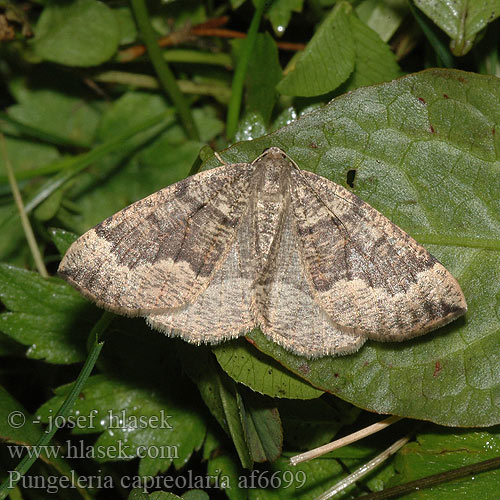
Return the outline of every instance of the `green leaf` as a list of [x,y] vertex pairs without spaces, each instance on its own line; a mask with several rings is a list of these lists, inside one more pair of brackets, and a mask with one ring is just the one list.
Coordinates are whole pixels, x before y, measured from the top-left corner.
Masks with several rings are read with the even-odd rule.
[[238,484],[238,480],[243,471],[238,465],[236,457],[232,454],[225,453],[221,446],[221,444],[212,434],[211,439],[211,443],[207,443],[208,438],[205,443],[205,448],[215,447],[208,453],[204,448],[204,457],[207,461],[207,474],[218,479],[211,481],[215,486],[224,487],[224,491],[230,500],[247,500],[247,491],[233,486]]
[[[77,233],[82,233],[114,213],[137,200],[187,176],[202,144],[187,140],[181,128],[171,120],[135,135],[124,142],[122,148],[99,159],[94,169],[79,175],[78,182],[74,184],[69,194],[78,205],[79,213],[68,213],[64,220],[66,227]],[[97,132],[98,137],[103,141],[110,141],[130,129],[130,124],[144,121],[167,109],[162,97],[141,93],[129,92],[118,99],[103,116]],[[167,128],[165,132],[158,133],[159,128]]]
[[[499,330],[500,258],[500,177],[498,173],[499,134],[497,130],[500,117],[497,104],[500,99],[500,83],[496,78],[449,70],[428,70],[385,84],[360,89],[338,98],[320,110],[306,115],[290,125],[260,139],[235,145],[221,154],[226,162],[251,161],[269,146],[280,146],[303,168],[313,171],[347,187],[347,172],[355,169],[354,192],[426,246],[459,280],[469,305],[466,317],[423,337],[402,343],[368,342],[357,354],[311,361],[291,354],[256,334],[249,335],[261,350],[316,387],[331,392],[356,405],[380,413],[389,413],[429,420],[446,425],[489,426],[500,422],[497,394],[500,384]],[[206,166],[215,166],[217,162],[209,160]]]
[[52,228],[48,230],[52,240],[56,246],[61,256],[65,254],[68,249],[71,245],[76,240],[78,236],[73,233],[57,228]]
[[224,412],[230,436],[234,444],[242,465],[244,468],[251,469],[254,461],[244,433],[244,428],[241,417],[241,398],[238,393],[236,385],[232,380],[227,377],[220,377],[218,385],[218,391],[220,399]]
[[[59,156],[57,149],[51,145],[43,144],[12,137],[5,137],[6,152],[14,170],[17,178],[21,172],[25,172],[37,167],[56,160]],[[0,157],[0,170],[5,173],[4,159],[2,154]],[[7,179],[5,175],[2,180],[7,184]]]
[[332,91],[347,79],[353,70],[355,62],[355,47],[349,20],[351,8],[347,2],[340,2],[325,19],[308,44],[303,53],[298,56],[295,65],[277,86],[278,91],[285,95],[302,96],[307,97],[321,95]]
[[[145,121],[155,115],[168,110],[164,97],[158,95],[141,92],[126,92],[117,99],[111,105],[102,116],[97,131],[97,136],[100,141],[106,141],[126,132],[130,128],[130,124],[132,119],[137,123]],[[139,139],[134,139],[139,143]]]
[[[3,157],[0,153],[0,182],[4,183],[2,190],[3,194],[8,194],[2,200],[0,208],[0,219],[2,227],[2,238],[0,238],[0,259],[9,263],[22,266],[31,258],[26,242],[24,232],[18,218],[12,214],[17,212],[11,196],[11,190],[6,177]],[[5,137],[7,155],[15,171],[15,176],[18,181],[23,178],[23,174],[29,175],[30,170],[57,159],[59,155],[57,149],[50,145],[42,144],[13,137]]]
[[48,221],[56,215],[60,208],[61,202],[63,198],[63,191],[60,189],[55,191],[39,205],[36,208],[33,212],[33,214],[37,220],[42,221]]
[[111,9],[103,3],[95,0],[77,0],[69,3],[51,2],[46,5],[39,19],[35,31],[34,46],[36,53],[46,60],[70,66],[93,66],[101,64],[111,58],[117,49],[120,38],[120,28],[117,18]]
[[[435,474],[478,463],[482,461],[498,457],[500,450],[500,438],[499,429],[495,427],[487,431],[472,431],[466,430],[449,433],[441,429],[437,429],[418,435],[416,442],[409,443],[397,454],[395,462],[396,474],[387,486],[392,486],[404,483]],[[429,488],[424,488],[419,491],[418,498],[424,500],[429,499],[454,500],[464,492],[468,492],[466,497],[479,499],[494,498],[497,494],[500,471],[497,469],[457,480],[448,482]],[[400,499],[408,499],[415,498],[415,494],[407,494]]]
[[[281,68],[278,56],[278,50],[276,44],[269,34],[257,34],[254,48],[250,56],[247,72],[246,81],[246,108],[248,112],[260,113],[265,123],[269,123],[271,116],[278,94],[275,88],[282,76]],[[266,65],[261,63],[266,60]]]
[[274,460],[280,455],[283,436],[278,412],[269,399],[258,396],[238,385],[220,370],[214,360],[213,356],[207,348],[195,347],[183,343],[178,346],[182,358],[183,366],[193,381],[197,384],[204,401],[221,426],[232,439],[243,467],[251,469],[254,461]]
[[0,239],[0,259],[11,264],[21,266],[26,265],[26,263],[31,256],[29,249],[26,243],[26,238],[24,232],[17,216],[13,216],[13,214],[18,215],[10,199],[8,204],[0,207],[0,221],[2,232],[6,237]]
[[311,399],[320,396],[323,392],[304,382],[300,377],[291,373],[274,360],[258,352],[247,342],[241,339],[231,342],[227,342],[213,348],[215,354],[220,365],[228,375],[236,381],[241,383],[262,394],[273,397],[300,399]]
[[467,54],[472,47],[477,34],[500,15],[500,0],[484,0],[480,2],[473,2],[466,0],[461,0],[438,2],[431,0],[414,0],[416,6],[420,9],[431,19],[451,38],[450,47],[454,55],[461,56]]
[[220,425],[232,439],[243,467],[251,469],[253,464],[248,447],[245,441],[241,419],[236,397],[236,386],[233,381],[218,369],[211,353],[207,348],[190,346],[181,344],[178,349],[182,357],[183,366],[190,377],[196,384],[205,403]]
[[187,344],[180,344],[178,347],[184,370],[197,386],[203,400],[213,415],[229,436],[230,430],[229,426],[231,422],[230,418],[225,415],[228,408],[224,406],[221,394],[221,386],[223,377],[221,377],[210,351],[205,347],[201,346],[196,348]]
[[247,442],[251,457],[255,462],[274,461],[281,455],[283,440],[283,435],[279,413],[272,400],[258,395],[247,390],[248,391],[240,391],[237,395],[237,399],[246,442]]
[[23,408],[23,406],[10,395],[4,387],[0,386],[0,440],[22,444],[32,444],[36,443],[42,433],[42,429],[33,416]]
[[303,7],[303,0],[274,0],[271,4],[267,12],[267,16],[272,24],[274,32],[277,36],[281,36],[285,31],[291,18],[293,12],[301,12]]
[[285,95],[313,96],[333,91],[343,83],[339,93],[380,82],[391,80],[401,75],[395,56],[387,44],[382,41],[379,35],[357,17],[347,3],[339,3],[317,31],[304,52],[298,56],[295,68],[279,83],[277,88]]
[[99,108],[91,97],[84,92],[79,81],[72,77],[57,70],[48,71],[41,69],[34,72],[33,77],[29,79],[18,79],[11,83],[10,88],[18,103],[8,107],[8,115],[24,124],[54,135],[81,147],[86,147],[91,144],[100,116]]
[[[205,435],[205,426],[192,404],[186,401],[183,394],[184,386],[176,375],[178,368],[171,353],[158,347],[172,341],[161,337],[134,339],[128,337],[136,353],[144,355],[136,360],[128,353],[116,353],[116,346],[111,350],[111,355],[118,355],[117,359],[105,361],[107,373],[90,377],[82,393],[69,414],[70,421],[80,415],[82,425],[77,425],[73,430],[74,434],[100,433],[94,447],[96,461],[127,460],[137,456],[141,457],[139,475],[152,475],[166,471],[172,462],[179,469],[186,463],[194,451],[200,448]],[[60,405],[71,388],[70,384],[56,388],[54,397],[42,405],[37,414],[43,422],[48,422],[50,416]],[[105,348],[110,356],[110,345],[106,344]],[[150,350],[156,345],[157,352]]]
[[386,43],[381,40],[378,34],[365,24],[355,15],[350,15],[349,19],[355,50],[355,67],[353,72],[349,78],[342,87],[342,92],[385,81],[389,81],[401,75],[401,73],[394,54]]
[[5,264],[0,264],[0,298],[8,311],[0,314],[0,330],[25,346],[30,346],[25,355],[31,358],[44,360],[51,363],[66,364],[82,361],[85,357],[87,335],[99,315],[97,309],[89,303],[73,288],[58,278],[43,278],[37,273],[18,268]]
[[400,26],[405,17],[408,13],[408,7],[407,0],[392,0],[388,2],[381,2],[378,0],[364,0],[357,6],[355,10],[361,21],[377,33],[383,42],[388,42]]
[[134,18],[130,8],[126,7],[118,7],[113,10],[118,22],[120,33],[120,39],[119,44],[124,45],[132,43],[136,40],[137,36],[137,30]]
[[[26,454],[20,449],[35,445],[38,441],[42,434],[42,429],[38,420],[32,415],[16,400],[8,393],[4,387],[0,386],[0,441],[8,443],[9,459],[18,459]],[[41,452],[40,459],[54,467],[57,471],[73,480],[71,468],[63,459],[48,452],[52,446],[50,444],[47,453]],[[70,483],[80,490],[80,494],[85,498],[90,498],[77,483]],[[17,455],[18,451],[22,451],[22,455]],[[55,445],[53,446],[51,451],[55,450]]]
[[[204,106],[206,107],[193,109],[193,118],[200,135],[200,141],[207,142],[211,141],[223,131],[224,125],[222,121],[217,118],[217,112],[215,108],[211,106]],[[199,150],[204,145],[200,143],[197,146]]]

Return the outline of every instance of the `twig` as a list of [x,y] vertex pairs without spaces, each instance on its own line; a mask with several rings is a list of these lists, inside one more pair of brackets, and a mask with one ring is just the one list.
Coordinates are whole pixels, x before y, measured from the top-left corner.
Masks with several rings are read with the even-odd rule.
[[402,417],[396,416],[391,416],[383,420],[337,440],[301,454],[294,456],[290,458],[290,464],[295,466],[300,463],[316,458],[329,452],[352,443],[372,434],[373,434],[382,430],[396,422],[402,419]]
[[[241,39],[246,38],[246,34],[239,31],[222,28],[228,21],[228,16],[223,16],[191,27],[187,29],[182,29],[157,39],[157,43],[159,47],[169,47],[178,45],[194,37],[213,37],[235,39]],[[145,45],[134,45],[119,52],[117,58],[118,62],[129,62],[143,55],[146,51]],[[304,50],[306,44],[275,40],[277,47],[282,50],[297,51]]]
[[40,275],[45,278],[49,277],[48,273],[38,246],[36,240],[34,233],[27,215],[25,209],[20,191],[17,184],[10,160],[7,153],[4,135],[0,133],[0,139],[3,159],[9,182],[12,192],[19,214],[24,232],[36,266]]
[[413,433],[411,433],[399,439],[388,448],[371,460],[337,483],[314,500],[327,500],[339,493],[349,486],[368,474],[395,453],[408,442]]
[[403,484],[396,486],[377,492],[375,492],[360,496],[357,500],[386,500],[390,498],[426,488],[474,474],[475,475],[493,469],[500,467],[500,456],[477,463],[465,466],[441,473],[428,476]]

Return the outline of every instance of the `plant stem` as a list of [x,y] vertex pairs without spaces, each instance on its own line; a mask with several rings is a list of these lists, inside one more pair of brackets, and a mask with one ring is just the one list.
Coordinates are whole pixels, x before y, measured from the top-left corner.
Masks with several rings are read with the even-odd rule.
[[173,74],[168,65],[163,58],[161,50],[157,42],[154,31],[149,20],[147,9],[144,0],[131,0],[131,4],[139,30],[146,46],[151,62],[157,74],[159,80],[166,94],[170,97],[178,113],[181,122],[189,138],[193,140],[199,140],[199,135],[195,124],[187,101],[181,92]]
[[3,159],[9,182],[15,203],[17,207],[23,229],[36,266],[40,275],[45,278],[49,277],[48,273],[39,248],[32,228],[25,209],[20,191],[7,153],[4,135],[0,132],[0,139]]
[[[25,212],[28,214],[60,187],[81,171],[93,163],[99,160],[107,154],[122,150],[129,139],[134,136],[155,126],[162,124],[162,128],[171,124],[169,120],[173,114],[173,110],[167,110],[136,125],[106,142],[83,154],[76,157],[59,159],[54,163],[40,168],[39,173],[49,173],[59,171],[56,175],[43,184],[32,198],[25,204]],[[14,211],[6,216],[0,223],[0,229],[17,213]]]
[[370,493],[359,497],[355,500],[385,500],[421,490],[427,488],[471,475],[476,475],[480,473],[499,468],[500,466],[500,456],[477,463],[465,466],[455,469],[425,477],[403,484],[396,486],[377,492]]
[[245,78],[250,56],[254,47],[262,15],[266,4],[265,0],[259,0],[248,31],[248,35],[244,43],[243,49],[236,67],[233,79],[231,93],[231,98],[228,106],[227,123],[226,131],[228,138],[232,139],[236,133],[238,120],[239,118]]

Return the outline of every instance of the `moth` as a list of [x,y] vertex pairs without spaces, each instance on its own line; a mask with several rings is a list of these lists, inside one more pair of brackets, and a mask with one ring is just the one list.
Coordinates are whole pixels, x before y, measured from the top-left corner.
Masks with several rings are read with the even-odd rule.
[[124,315],[145,317],[151,327],[193,343],[215,343],[244,335],[257,327],[270,339],[293,353],[311,358],[351,353],[359,349],[367,339],[382,341],[400,341],[421,335],[444,325],[467,312],[467,304],[458,282],[425,248],[376,210],[346,189],[319,175],[303,170],[282,150],[272,146],[251,163],[226,164],[197,174],[165,188],[131,205],[94,227],[73,243],[60,263],[59,274],[83,294],[105,309]]

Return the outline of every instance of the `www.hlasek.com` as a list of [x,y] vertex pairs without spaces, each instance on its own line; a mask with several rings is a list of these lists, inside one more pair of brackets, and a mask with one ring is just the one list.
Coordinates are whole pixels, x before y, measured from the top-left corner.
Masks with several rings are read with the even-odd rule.
[[60,445],[25,446],[21,445],[6,445],[11,458],[20,459],[27,453],[30,457],[35,457],[42,454],[49,458],[82,459],[97,459],[124,460],[136,458],[163,459],[174,459],[179,458],[177,445],[147,446],[132,446],[123,442],[118,440],[116,445],[89,445],[82,441],[74,442],[67,440],[64,444]]
[[57,493],[62,489],[72,489],[76,488],[87,489],[111,489],[119,486],[125,489],[139,489],[146,493],[153,490],[167,490],[176,489],[180,490],[203,489],[229,489],[233,488],[244,489],[276,489],[301,488],[306,482],[306,472],[299,470],[293,472],[289,470],[279,471],[253,471],[232,479],[226,475],[222,475],[220,470],[216,469],[213,475],[196,475],[190,470],[178,476],[165,475],[161,476],[122,476],[119,480],[109,475],[78,476],[73,470],[67,476],[44,475],[22,476],[16,471],[9,471],[9,482],[12,488],[16,484],[26,489],[44,489],[48,494]]

